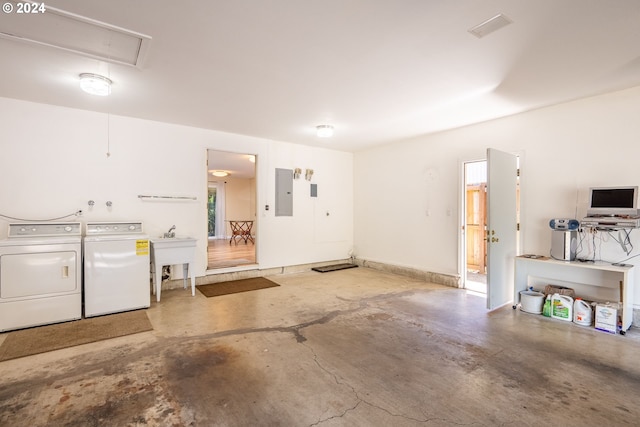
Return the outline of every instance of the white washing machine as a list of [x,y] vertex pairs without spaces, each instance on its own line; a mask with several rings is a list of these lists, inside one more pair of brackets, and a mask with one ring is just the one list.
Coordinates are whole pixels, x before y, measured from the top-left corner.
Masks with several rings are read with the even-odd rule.
[[23,223],[9,224],[8,239],[0,241],[0,331],[4,331],[80,319],[82,312],[82,247],[81,226],[79,222],[51,223]]
[[89,317],[144,308],[148,308],[150,304],[150,274],[149,237],[143,233],[143,224],[139,222],[91,222],[86,224],[86,230],[84,240],[84,317]]

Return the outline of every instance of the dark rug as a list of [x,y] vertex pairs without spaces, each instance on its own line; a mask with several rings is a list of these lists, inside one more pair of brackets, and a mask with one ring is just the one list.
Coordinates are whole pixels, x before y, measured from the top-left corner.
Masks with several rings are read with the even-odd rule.
[[321,272],[322,273],[341,270],[353,268],[359,267],[358,266],[354,264],[344,263],[342,264],[338,264],[330,265],[319,267],[312,268],[313,271]]
[[196,286],[201,293],[207,297],[212,297],[262,289],[281,286],[263,277],[256,277],[258,278],[253,278],[230,281],[216,283]]
[[103,340],[153,330],[152,326],[144,310],[133,311],[83,319],[57,324],[43,326],[8,332],[7,336],[0,347],[0,361],[12,359]]

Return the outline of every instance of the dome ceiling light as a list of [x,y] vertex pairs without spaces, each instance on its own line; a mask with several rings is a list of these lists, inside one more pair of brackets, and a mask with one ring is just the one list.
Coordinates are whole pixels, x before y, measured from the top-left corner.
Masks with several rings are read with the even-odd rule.
[[95,95],[102,96],[106,96],[110,95],[111,91],[111,87],[112,81],[106,77],[97,74],[89,73],[80,74],[80,86],[82,90],[90,94]]
[[317,127],[316,125],[317,136],[321,138],[329,138],[333,136],[334,131],[334,127],[330,125],[318,125]]

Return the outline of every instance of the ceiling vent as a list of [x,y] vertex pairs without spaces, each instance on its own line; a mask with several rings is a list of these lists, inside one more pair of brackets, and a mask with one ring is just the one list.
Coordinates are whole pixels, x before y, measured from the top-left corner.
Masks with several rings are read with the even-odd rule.
[[[122,64],[138,67],[142,67],[142,61],[151,41],[151,37],[46,5],[45,13],[35,13],[27,15],[5,13],[3,19],[0,23],[0,37],[11,40],[26,42],[60,49],[85,56],[113,63]],[[15,5],[19,2],[7,2]]]
[[485,21],[480,24],[469,29],[468,31],[476,37],[481,38],[506,26],[514,22],[503,14],[499,14]]

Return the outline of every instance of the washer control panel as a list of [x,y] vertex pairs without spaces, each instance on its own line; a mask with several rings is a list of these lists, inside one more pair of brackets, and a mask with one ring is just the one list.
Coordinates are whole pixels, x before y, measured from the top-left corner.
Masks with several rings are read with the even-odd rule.
[[38,237],[61,236],[65,235],[72,236],[81,236],[81,222],[62,222],[58,223],[54,222],[49,222],[47,223],[15,223],[9,224],[8,236],[9,238],[20,237]]
[[143,226],[142,222],[92,222],[86,224],[86,235],[101,235],[134,234],[139,234],[143,232]]

